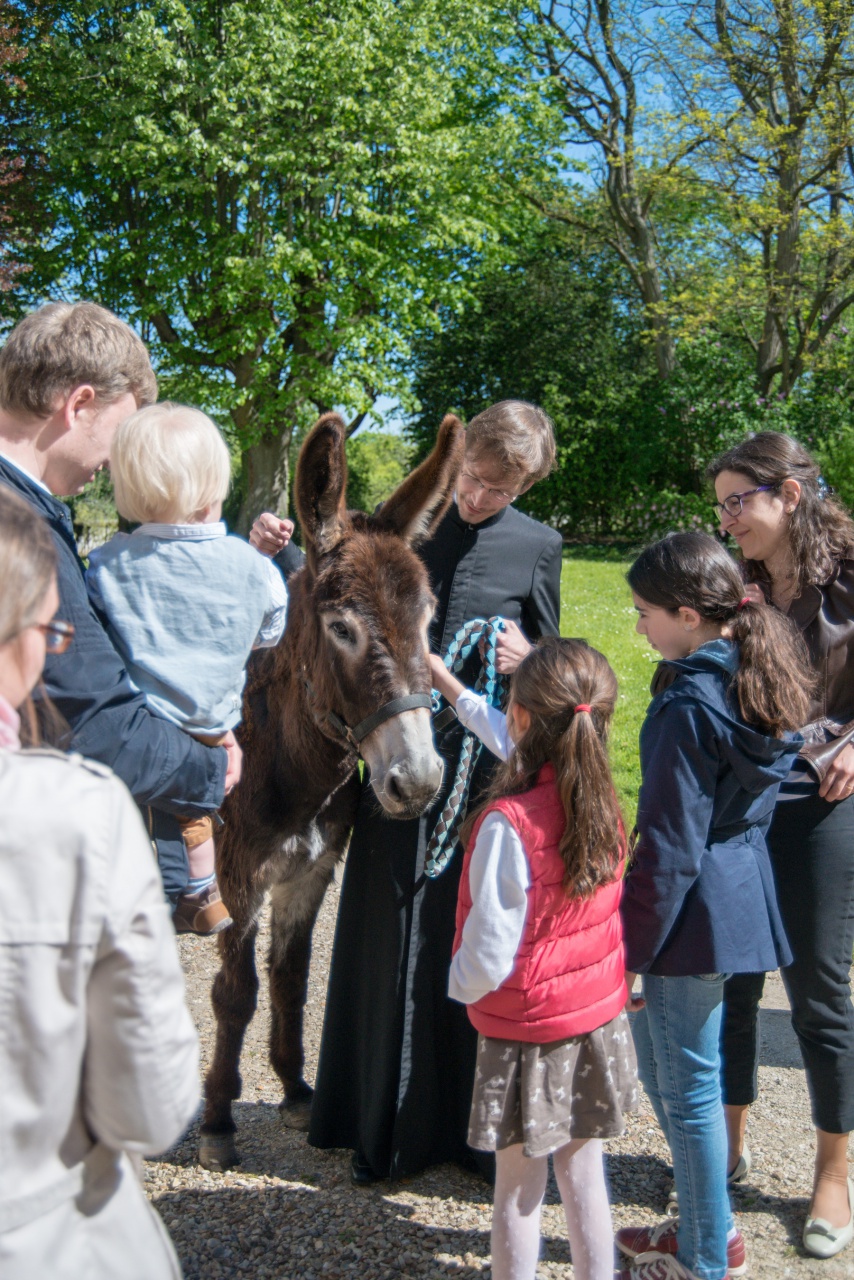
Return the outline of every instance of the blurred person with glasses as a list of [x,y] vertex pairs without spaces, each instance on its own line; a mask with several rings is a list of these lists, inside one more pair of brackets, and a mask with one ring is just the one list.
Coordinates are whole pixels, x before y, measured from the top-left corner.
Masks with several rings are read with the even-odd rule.
[[25,501],[0,485],[0,868],[0,988],[3,992],[0,1053],[3,1105],[0,1114],[0,1273],[5,1279],[98,1280],[178,1280],[182,1271],[162,1222],[147,1200],[135,1170],[143,1156],[158,1153],[176,1141],[193,1118],[199,1099],[199,1042],[185,1002],[183,978],[169,915],[147,833],[126,786],[103,765],[22,744],[36,732],[29,696],[41,677],[47,651],[60,658],[70,646],[74,628],[54,616],[59,603],[56,549],[48,526]]

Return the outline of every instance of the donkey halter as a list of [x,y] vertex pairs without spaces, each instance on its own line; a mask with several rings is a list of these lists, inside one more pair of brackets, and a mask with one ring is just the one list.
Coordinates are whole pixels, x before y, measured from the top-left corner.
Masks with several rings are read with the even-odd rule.
[[[323,713],[313,712],[315,720],[322,732],[327,724],[336,736],[343,740],[352,751],[361,756],[361,743],[378,727],[390,719],[405,711],[419,708],[430,709],[433,701],[428,693],[406,695],[387,701],[377,710],[353,726],[349,726],[343,718],[333,711]],[[304,675],[303,680],[310,702],[316,702],[316,694],[308,678]]]
[[[462,736],[453,784],[427,844],[424,874],[434,880],[446,869],[457,847],[459,831],[465,816],[472,774],[482,748],[480,740],[466,728]],[[459,671],[483,639],[484,649],[481,670],[475,682],[475,691],[483,694],[492,706],[502,708],[506,700],[509,680],[496,671],[496,648],[498,634],[504,630],[504,618],[496,615],[488,620],[478,618],[465,623],[455,635],[444,658],[448,670]],[[404,711],[419,708],[432,708],[434,729],[442,729],[457,716],[449,705],[442,710],[438,690],[432,694],[412,694],[391,700],[351,728],[335,711],[313,712],[318,727],[328,736],[328,729],[359,756],[361,743],[376,727]],[[310,703],[316,703],[316,693],[304,672],[303,681]]]

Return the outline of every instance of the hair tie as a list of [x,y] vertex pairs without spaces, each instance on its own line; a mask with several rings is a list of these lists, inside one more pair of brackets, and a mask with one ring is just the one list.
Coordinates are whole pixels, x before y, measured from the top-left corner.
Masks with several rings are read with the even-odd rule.
[[582,704],[584,703],[576,705],[573,709],[574,713],[578,713],[585,712],[590,713],[592,709],[590,704]]
[[751,596],[744,596],[739,602],[737,607],[739,612],[753,603]]

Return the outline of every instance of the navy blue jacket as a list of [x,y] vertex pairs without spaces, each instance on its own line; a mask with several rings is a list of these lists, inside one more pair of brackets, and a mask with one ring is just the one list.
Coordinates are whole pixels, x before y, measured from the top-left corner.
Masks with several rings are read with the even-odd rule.
[[738,663],[738,648],[728,640],[706,643],[687,658],[667,664],[678,672],[672,684],[652,700],[639,738],[642,776],[637,823],[639,835],[624,891],[623,912],[628,971],[676,976],[726,972],[762,972],[790,962],[791,957],[779,915],[765,839],[780,785],[803,741],[796,735],[781,741],[747,725],[726,691]]
[[59,617],[75,626],[75,637],[66,655],[47,655],[43,679],[47,693],[72,730],[67,748],[111,767],[124,782],[141,808],[149,806],[166,893],[173,898],[187,885],[186,857],[175,815],[195,817],[218,808],[223,799],[227,756],[222,748],[208,748],[149,710],[142,695],[135,691],[101,621],[89,602],[84,580],[84,568],[77,552],[68,506],[33,483],[21,471],[0,456],[0,482],[20,495],[49,523],[58,555]]

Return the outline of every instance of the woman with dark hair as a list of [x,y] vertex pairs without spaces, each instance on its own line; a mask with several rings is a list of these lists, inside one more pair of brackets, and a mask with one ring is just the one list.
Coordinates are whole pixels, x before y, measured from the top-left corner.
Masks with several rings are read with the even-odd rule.
[[[848,1177],[847,1138],[854,1124],[854,1012],[849,985],[854,929],[854,523],[828,491],[811,456],[794,440],[779,433],[763,432],[729,450],[711,463],[722,532],[734,538],[741,550],[743,575],[758,599],[788,615],[804,637],[818,683],[802,733],[806,743],[781,789],[768,837],[781,913],[794,958],[782,971],[805,1067],[817,1137],[813,1198],[804,1233],[804,1245],[813,1256],[832,1257],[854,1238],[854,1185]],[[735,975],[726,986],[723,1034],[723,1088],[729,1140],[728,1176],[743,1176],[749,1167],[744,1138],[748,1105],[756,1098],[758,1053],[757,1012],[765,975]]]

